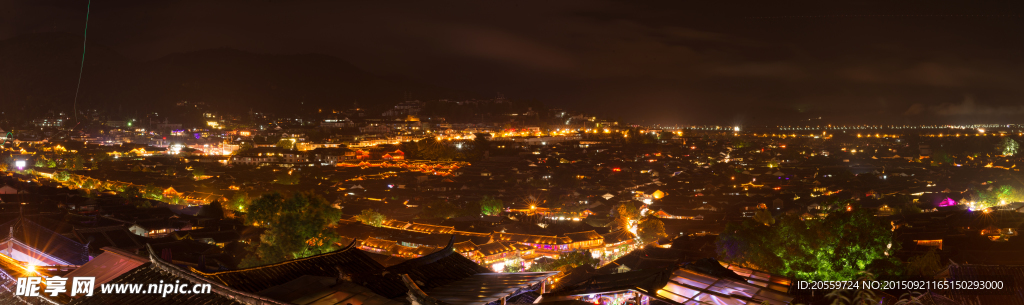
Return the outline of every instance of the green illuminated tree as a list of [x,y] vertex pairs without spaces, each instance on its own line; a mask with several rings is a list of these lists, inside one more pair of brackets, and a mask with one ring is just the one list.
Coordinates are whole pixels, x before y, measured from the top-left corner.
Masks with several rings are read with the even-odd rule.
[[561,271],[564,273],[577,267],[584,265],[589,265],[595,268],[600,262],[600,260],[596,258],[587,250],[579,250],[569,253],[561,254],[558,259],[546,264],[536,264],[532,265],[529,271],[533,272],[550,271]]
[[651,242],[656,240],[662,237],[667,237],[665,232],[664,223],[656,218],[650,217],[642,221],[637,225],[637,231],[638,235],[642,241],[647,242]]
[[254,146],[252,142],[243,142],[239,144],[239,148],[233,153],[237,155],[244,153],[254,148]]
[[44,167],[42,168],[48,167],[48,159],[43,155],[39,155],[35,162],[34,167]]
[[83,158],[79,155],[75,154],[68,163],[67,168],[71,170],[82,170],[86,169]]
[[289,185],[296,185],[300,183],[301,177],[302,176],[298,173],[287,172],[283,172],[277,175],[274,182],[278,184]]
[[733,147],[737,149],[745,148],[750,146],[750,143],[746,141],[741,137],[738,136],[733,138],[732,143],[733,143]]
[[138,203],[143,200],[144,195],[142,191],[138,188],[134,186],[130,186],[132,187],[128,187],[120,194],[122,198],[125,198],[126,202],[130,204],[134,203]]
[[424,204],[424,209],[421,213],[421,215],[427,218],[443,218],[445,219],[463,216],[479,216],[480,207],[475,207],[475,204],[471,204],[471,208],[461,206],[451,201],[436,199],[428,202]]
[[363,209],[359,215],[356,215],[356,219],[357,219],[364,224],[376,227],[381,227],[387,218],[382,214],[371,209]]
[[615,227],[623,229],[629,229],[631,221],[638,221],[640,217],[639,210],[631,203],[625,203],[616,207],[616,212]]
[[945,164],[953,163],[953,157],[950,153],[945,150],[940,149],[936,149],[933,153],[931,159],[936,163],[940,165]]
[[96,181],[93,179],[86,178],[82,183],[81,186],[81,188],[90,190],[96,188]]
[[250,199],[247,193],[243,192],[236,192],[233,196],[230,202],[229,207],[232,211],[233,210],[240,212],[245,212],[250,203]]
[[179,196],[177,195],[171,195],[166,197],[166,201],[168,204],[175,205],[183,205],[185,204],[185,200]]
[[148,184],[140,190],[143,193],[145,198],[156,200],[163,200],[163,189],[152,184]]
[[770,211],[764,209],[760,209],[756,211],[753,217],[754,220],[762,223],[768,226],[770,226],[776,222]]
[[782,215],[772,227],[765,227],[763,223],[753,220],[729,224],[716,242],[720,260],[746,265],[769,272],[794,277],[803,280],[855,280],[859,272],[868,270],[869,265],[884,266],[898,266],[900,262],[889,255],[898,249],[898,244],[891,244],[891,232],[886,225],[878,221],[866,210],[855,206],[851,212],[842,211],[829,214],[825,219],[801,221],[796,215]]
[[294,148],[294,144],[295,142],[289,139],[282,139],[275,145],[278,147],[286,150],[290,150]]
[[974,196],[975,201],[978,205],[979,208],[983,208],[1001,205],[1001,204],[1006,203],[1024,201],[1024,190],[1019,189],[1008,185],[1002,185],[998,187],[989,187],[992,189],[984,189],[978,190],[976,196]]
[[313,193],[297,193],[287,198],[279,193],[272,193],[253,200],[246,215],[246,222],[256,224],[266,229],[260,238],[260,242],[250,246],[251,254],[243,259],[239,266],[251,267],[300,258],[331,251],[335,248],[334,243],[338,238],[331,227],[341,216],[340,210],[333,208],[327,200]]
[[502,200],[494,198],[490,196],[484,196],[480,201],[481,214],[491,216],[495,216],[499,214],[504,208]]
[[1004,137],[1000,145],[1002,149],[1002,154],[1008,156],[1012,156],[1018,153],[1019,145],[1014,139],[1008,137]]
[[503,273],[515,273],[522,272],[523,270],[523,266],[521,261],[507,261],[503,269]]
[[205,176],[205,169],[201,167],[197,167],[193,169],[192,174],[196,179]]

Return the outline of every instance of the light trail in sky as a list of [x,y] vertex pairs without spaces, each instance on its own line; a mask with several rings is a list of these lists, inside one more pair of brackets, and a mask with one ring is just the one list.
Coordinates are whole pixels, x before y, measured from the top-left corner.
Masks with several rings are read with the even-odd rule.
[[75,118],[77,124],[77,100],[80,88],[81,81],[82,75],[84,68],[84,64],[86,47],[87,33],[89,14],[91,6],[91,0],[87,1],[87,7],[86,22],[83,37],[83,47],[82,56],[79,75],[75,94],[73,107],[74,111],[73,115]]

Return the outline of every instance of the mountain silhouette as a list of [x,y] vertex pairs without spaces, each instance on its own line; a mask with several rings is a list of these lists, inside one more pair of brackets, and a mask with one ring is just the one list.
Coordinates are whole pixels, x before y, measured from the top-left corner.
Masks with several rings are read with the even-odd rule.
[[[150,61],[133,61],[108,48],[91,43],[87,49],[81,88],[78,99],[78,109],[98,109],[113,114],[123,114],[171,111],[179,101],[200,102],[221,113],[246,113],[251,109],[280,115],[350,109],[354,102],[372,112],[382,111],[402,100],[408,94],[417,99],[429,99],[466,96],[470,93],[435,86],[399,77],[380,76],[364,71],[341,59],[321,54],[259,54],[232,49],[214,49],[172,54]],[[8,116],[15,115],[30,117],[60,112],[71,113],[81,57],[82,37],[63,33],[43,33],[16,37],[0,42],[0,102],[13,106],[4,110]]]

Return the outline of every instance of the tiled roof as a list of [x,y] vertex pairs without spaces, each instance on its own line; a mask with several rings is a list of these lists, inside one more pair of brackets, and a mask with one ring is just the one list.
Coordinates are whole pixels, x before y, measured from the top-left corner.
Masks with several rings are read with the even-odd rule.
[[211,293],[203,294],[103,294],[97,290],[93,296],[79,298],[72,301],[69,305],[114,304],[146,304],[150,305],[165,304],[197,304],[201,305],[242,304],[283,305],[283,303],[253,294],[236,290],[184,270],[160,259],[154,254],[152,249],[149,249],[150,261],[113,279],[109,283],[115,284],[162,283],[170,283],[211,284]]
[[96,284],[107,283],[119,276],[149,262],[148,258],[142,257],[117,249],[109,247],[102,248],[104,252],[87,263],[67,274],[65,277],[72,278],[77,276],[86,277],[96,277]]
[[409,230],[422,232],[436,234],[450,234],[454,231],[454,227],[446,226],[442,226],[426,224],[416,223],[412,223],[405,229]]
[[[407,274],[421,289],[429,289],[437,287],[480,273],[491,272],[488,269],[462,256],[454,251],[454,236],[447,246],[442,250],[386,268],[389,275]],[[405,293],[404,289],[399,293],[376,293],[389,297],[396,297]]]
[[19,217],[0,225],[0,240],[6,239],[11,237],[12,228],[14,233],[13,238],[33,248],[56,258],[75,265],[82,265],[88,261],[88,250],[86,246],[65,236],[56,233],[23,217]]
[[355,247],[354,243],[345,248],[332,252],[300,259],[291,260],[280,263],[238,270],[209,273],[194,270],[198,275],[237,290],[255,293],[290,281],[306,275],[338,277],[340,273],[350,277],[352,281],[377,291],[376,287],[386,290],[391,290],[401,284],[391,281],[387,281],[379,276],[385,270],[380,264]]
[[600,234],[593,230],[589,231],[563,234],[567,237],[573,242],[587,241],[592,240],[599,240],[603,238]]
[[634,239],[637,237],[630,232],[625,230],[620,230],[614,232],[608,233],[603,235],[604,243],[607,244],[614,244],[625,241]]
[[471,241],[462,241],[464,242],[459,242],[454,244],[454,248],[456,252],[463,253],[475,251],[479,250],[478,246],[476,245]]
[[514,251],[515,250],[504,243],[500,242],[493,242],[485,244],[478,246],[479,250],[482,255],[487,256],[508,252]]
[[567,237],[561,237],[537,235],[510,233],[497,233],[493,233],[493,238],[496,240],[508,242],[515,242],[537,244],[546,244],[551,245],[566,244],[570,244],[571,240]]
[[671,265],[665,267],[629,272],[595,276],[582,282],[560,289],[551,296],[575,296],[631,290],[646,294],[651,297],[667,303],[681,304],[702,303],[757,304],[769,304],[778,305],[791,303],[793,297],[785,293],[739,281],[705,274]]
[[397,241],[386,240],[370,237],[363,241],[362,241],[361,245],[367,247],[385,250],[390,250],[397,245]]
[[109,226],[92,228],[76,229],[74,233],[79,240],[87,243],[91,249],[95,252],[101,248],[109,246],[124,249],[137,249],[143,246],[138,240],[135,235],[131,233],[123,226],[116,225],[114,226]]

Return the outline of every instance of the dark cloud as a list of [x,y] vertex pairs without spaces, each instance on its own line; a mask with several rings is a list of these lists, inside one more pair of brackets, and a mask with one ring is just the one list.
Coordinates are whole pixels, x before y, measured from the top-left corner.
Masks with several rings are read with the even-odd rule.
[[[404,76],[450,87],[477,91],[487,96],[499,91],[510,97],[537,99],[555,105],[640,121],[691,124],[715,123],[784,124],[821,116],[829,123],[890,123],[931,122],[969,113],[971,118],[1013,119],[1001,113],[1018,111],[1024,95],[1024,38],[1023,4],[1013,1],[841,2],[803,1],[780,3],[760,1],[441,1],[138,1],[93,1],[89,40],[138,60],[151,60],[171,53],[223,47],[266,53],[323,53],[342,58],[365,70],[379,74]],[[57,31],[80,33],[84,20],[85,1],[16,0],[0,3],[0,39],[36,32]],[[976,96],[984,105],[963,100],[964,95]]]
[[914,104],[904,113],[910,115],[930,114],[940,116],[954,116],[958,117],[971,116],[984,116],[988,117],[1011,116],[1018,116],[1024,114],[1024,105],[991,106],[977,103],[973,97],[968,96],[961,103],[943,103],[936,105],[926,106],[920,103]]

